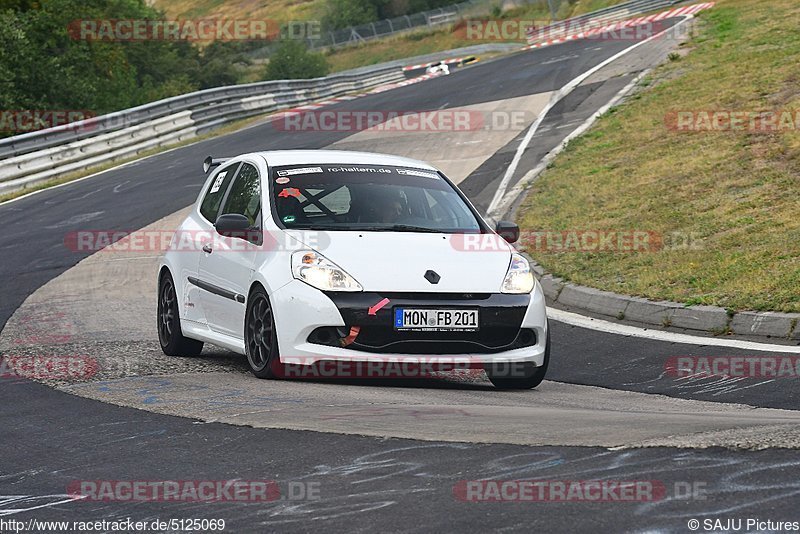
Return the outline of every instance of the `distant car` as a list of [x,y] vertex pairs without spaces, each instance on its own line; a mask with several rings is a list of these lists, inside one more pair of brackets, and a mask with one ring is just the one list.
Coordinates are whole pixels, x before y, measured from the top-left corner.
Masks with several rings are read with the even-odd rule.
[[441,74],[448,75],[450,74],[450,70],[449,66],[445,63],[441,61],[429,65],[426,69],[426,74]]
[[[289,359],[307,364],[329,360],[359,362],[401,357],[433,363],[452,362],[457,355],[485,368],[491,381],[499,388],[531,388],[543,381],[549,361],[549,334],[544,297],[527,260],[506,242],[518,240],[519,230],[513,223],[499,223],[495,233],[461,192],[442,172],[422,162],[389,155],[320,150],[258,152],[223,160],[207,159],[204,168],[210,173],[191,212],[182,223],[160,265],[158,280],[158,334],[162,350],[169,355],[197,355],[206,341],[245,355],[252,373],[261,378],[276,378],[276,366]],[[486,250],[464,245],[483,241],[494,244]]]

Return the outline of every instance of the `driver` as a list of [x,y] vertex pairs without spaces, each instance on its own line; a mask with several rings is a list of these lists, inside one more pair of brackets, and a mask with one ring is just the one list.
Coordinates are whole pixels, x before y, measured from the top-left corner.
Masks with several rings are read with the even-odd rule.
[[398,190],[375,189],[369,195],[365,195],[360,198],[357,221],[363,223],[395,223],[401,220],[406,211],[406,203],[402,193]]
[[377,222],[386,223],[395,223],[400,220],[404,212],[404,204],[403,199],[399,192],[392,192],[389,194],[379,195],[376,200],[376,218]]

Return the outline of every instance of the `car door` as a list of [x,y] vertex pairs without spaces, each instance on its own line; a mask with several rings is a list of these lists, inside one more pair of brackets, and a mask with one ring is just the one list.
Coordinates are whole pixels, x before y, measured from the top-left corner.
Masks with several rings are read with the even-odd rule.
[[209,328],[217,332],[242,339],[246,306],[245,300],[254,271],[257,253],[263,240],[262,231],[263,226],[261,192],[261,177],[258,169],[253,163],[243,162],[239,168],[225,196],[217,216],[234,213],[246,216],[251,222],[251,231],[246,238],[228,237],[215,233],[213,243],[203,249],[198,272],[199,283],[202,287],[201,296],[202,305]]
[[198,278],[200,260],[203,253],[202,248],[212,241],[215,234],[213,223],[216,219],[226,193],[240,164],[237,162],[221,167],[211,174],[201,200],[191,213],[173,238],[172,248],[179,252],[182,266],[180,276],[184,286],[184,296],[181,306],[181,316],[184,320],[188,320],[200,323],[206,323],[205,313],[202,308],[201,294],[203,290],[195,283]]

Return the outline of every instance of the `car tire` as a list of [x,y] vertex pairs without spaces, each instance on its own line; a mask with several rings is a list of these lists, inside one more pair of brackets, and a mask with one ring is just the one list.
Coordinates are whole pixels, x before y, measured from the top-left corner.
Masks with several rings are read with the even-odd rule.
[[177,296],[173,279],[169,273],[165,272],[161,277],[159,283],[157,318],[157,326],[160,345],[164,354],[171,356],[196,356],[200,354],[203,348],[203,342],[183,336],[181,328]]
[[276,372],[280,365],[277,341],[277,335],[274,318],[269,299],[264,289],[259,286],[252,291],[248,299],[244,331],[246,355],[251,372],[257,377],[263,379],[271,379],[280,378],[280,374]]
[[550,330],[548,324],[544,360],[541,366],[536,366],[531,363],[524,363],[521,374],[518,366],[503,364],[487,364],[484,368],[492,384],[499,389],[532,389],[536,387],[544,380],[549,363],[550,355]]

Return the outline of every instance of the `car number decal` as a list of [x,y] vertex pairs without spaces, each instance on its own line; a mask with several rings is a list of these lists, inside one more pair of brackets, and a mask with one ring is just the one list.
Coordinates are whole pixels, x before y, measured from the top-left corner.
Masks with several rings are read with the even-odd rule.
[[216,177],[215,181],[212,186],[210,193],[214,193],[218,192],[228,172],[229,171],[225,171],[221,173]]

